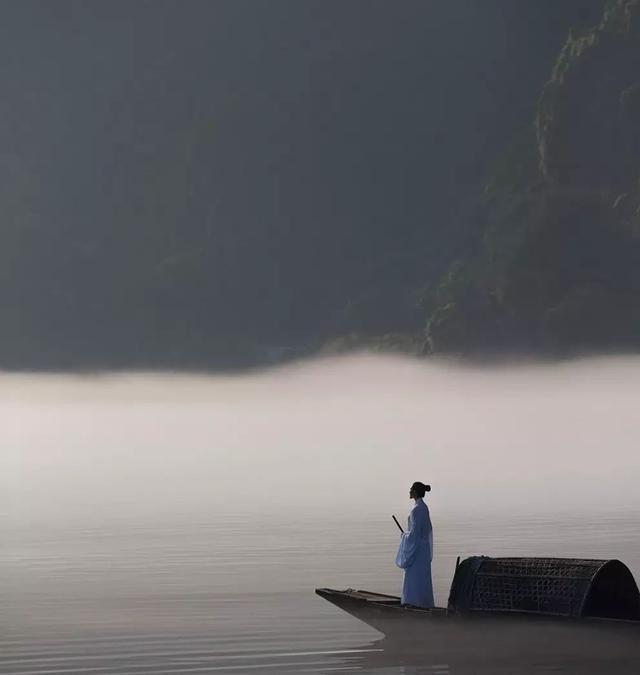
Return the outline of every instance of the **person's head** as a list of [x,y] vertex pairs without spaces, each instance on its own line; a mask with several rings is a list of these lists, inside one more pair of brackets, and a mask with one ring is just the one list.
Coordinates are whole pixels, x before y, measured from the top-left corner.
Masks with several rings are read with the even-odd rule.
[[417,481],[411,485],[409,496],[413,499],[423,498],[426,492],[429,492],[431,489],[430,485],[425,484],[421,482]]

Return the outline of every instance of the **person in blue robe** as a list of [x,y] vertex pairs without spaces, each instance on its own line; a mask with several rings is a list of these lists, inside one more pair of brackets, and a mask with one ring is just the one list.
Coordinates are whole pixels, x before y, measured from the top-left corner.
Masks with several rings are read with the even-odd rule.
[[400,544],[396,558],[396,565],[404,571],[401,604],[423,608],[434,608],[434,599],[431,572],[433,545],[432,527],[428,508],[423,499],[426,492],[430,490],[430,486],[415,481],[410,490],[410,498],[414,499],[415,503],[408,517],[407,529],[401,536]]

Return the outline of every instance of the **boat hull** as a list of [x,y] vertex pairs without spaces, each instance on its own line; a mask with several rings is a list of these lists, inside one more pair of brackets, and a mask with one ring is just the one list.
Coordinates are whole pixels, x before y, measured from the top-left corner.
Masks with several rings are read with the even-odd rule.
[[[520,672],[515,666],[524,663],[553,667],[565,664],[601,664],[604,669],[593,672],[640,673],[640,622],[603,619],[577,619],[573,617],[549,616],[519,612],[480,612],[458,613],[439,608],[430,610],[402,607],[399,598],[365,591],[318,588],[318,595],[386,636],[380,644],[385,654],[373,657],[382,664],[382,659],[403,659],[406,664],[415,656],[416,662],[455,665],[461,668],[460,672],[483,672],[482,664],[491,664],[487,672],[498,672],[503,668],[508,672]],[[605,669],[616,658],[616,670]],[[584,673],[592,671],[585,667]]]
[[419,628],[465,623],[465,625],[490,622],[500,624],[518,622],[528,625],[568,625],[630,627],[637,631],[640,639],[640,621],[590,617],[584,618],[518,611],[487,611],[473,610],[465,612],[450,611],[442,608],[425,609],[401,605],[399,597],[362,590],[339,590],[327,588],[317,588],[316,594],[358,619],[386,634],[397,628],[406,629],[407,624],[412,624]]
[[350,589],[345,591],[326,588],[317,588],[316,594],[368,625],[383,633],[388,634],[407,622],[430,622],[439,621],[447,616],[447,610],[440,608],[435,608],[431,610],[401,606],[400,597],[359,590]]

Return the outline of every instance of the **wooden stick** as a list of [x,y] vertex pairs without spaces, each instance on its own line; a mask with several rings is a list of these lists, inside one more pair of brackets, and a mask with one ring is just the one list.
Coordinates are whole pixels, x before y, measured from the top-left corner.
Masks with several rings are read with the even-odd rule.
[[402,534],[404,531],[400,524],[396,518],[395,515],[392,515],[392,517],[394,521]]

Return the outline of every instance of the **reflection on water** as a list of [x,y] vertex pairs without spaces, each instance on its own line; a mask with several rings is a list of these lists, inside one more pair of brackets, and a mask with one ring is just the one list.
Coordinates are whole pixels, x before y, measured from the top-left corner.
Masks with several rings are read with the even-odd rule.
[[[528,626],[519,636],[507,635],[502,627],[474,637],[464,626],[434,643],[408,627],[402,638],[385,638],[314,595],[314,586],[361,587],[394,593],[399,589],[400,573],[393,565],[397,536],[385,517],[351,520],[311,517],[287,523],[255,514],[226,521],[176,522],[170,527],[119,524],[105,529],[27,531],[4,529],[0,568],[0,672],[40,675],[57,673],[362,672],[398,674],[468,673],[601,672],[596,667],[607,665],[606,672],[639,672],[626,669],[640,667],[640,640],[633,639],[632,653],[621,651],[621,645],[611,634],[598,646],[599,662],[584,656],[585,636],[564,635],[547,645],[548,636],[536,636]],[[640,549],[636,514],[610,514],[605,519],[593,512],[555,520],[474,517],[467,520],[438,518],[438,550],[434,576],[438,602],[445,603],[456,555],[475,552],[515,555],[615,556],[625,560],[636,574],[640,568]],[[504,655],[490,641],[512,645]]]

